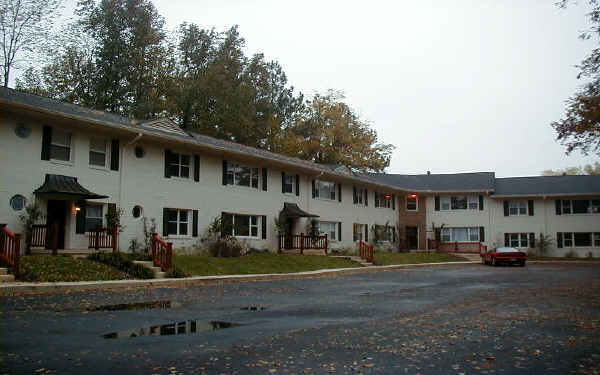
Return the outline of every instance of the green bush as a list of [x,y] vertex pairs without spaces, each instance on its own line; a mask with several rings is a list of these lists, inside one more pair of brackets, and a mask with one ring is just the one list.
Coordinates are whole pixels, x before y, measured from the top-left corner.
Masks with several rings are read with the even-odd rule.
[[242,252],[242,245],[233,237],[229,236],[227,237],[218,239],[209,245],[209,250],[210,254],[214,257],[225,257],[223,258],[232,257],[240,257]]
[[150,279],[154,278],[154,273],[149,269],[141,265],[133,263],[128,257],[118,252],[116,253],[96,253],[88,255],[88,259],[98,262],[110,265],[122,271],[135,278],[142,279]]
[[191,275],[184,272],[181,268],[174,266],[173,268],[168,271],[167,272],[165,276],[167,278],[183,278],[191,276]]

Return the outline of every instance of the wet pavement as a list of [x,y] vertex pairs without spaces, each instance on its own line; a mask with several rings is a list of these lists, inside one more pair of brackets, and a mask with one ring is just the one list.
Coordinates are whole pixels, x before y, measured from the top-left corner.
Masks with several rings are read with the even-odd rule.
[[17,374],[303,374],[549,374],[600,374],[600,265],[582,264],[532,264],[525,267],[490,267],[479,265],[457,265],[388,271],[333,277],[176,288],[151,288],[139,290],[82,292],[66,294],[2,297],[0,324],[0,373]]

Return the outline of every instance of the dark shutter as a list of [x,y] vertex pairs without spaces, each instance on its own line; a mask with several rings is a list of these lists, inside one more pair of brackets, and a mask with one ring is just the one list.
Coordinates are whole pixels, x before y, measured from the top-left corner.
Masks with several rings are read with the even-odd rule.
[[299,196],[300,194],[300,178],[298,174],[296,174],[295,177],[295,188],[296,196]]
[[337,184],[338,186],[338,201],[341,202],[342,202],[342,186],[341,184]]
[[193,218],[192,223],[193,227],[192,228],[192,236],[194,237],[198,237],[198,210],[193,210]]
[[163,208],[163,236],[168,236],[168,213],[169,209],[165,208]]
[[393,237],[392,235],[393,238],[392,239],[395,244],[396,240],[396,229],[394,226],[392,229],[392,233]]
[[439,196],[435,196],[435,211],[440,211],[440,198]]
[[170,152],[169,150],[165,149],[165,153],[164,170],[165,178],[170,178],[169,168]]
[[[107,206],[107,210],[110,217],[116,217],[117,213],[117,208],[115,203],[108,203]],[[112,230],[113,228],[114,227],[109,227],[108,229]],[[108,227],[108,225],[106,226]]]
[[232,234],[233,220],[233,215],[228,213],[222,212],[221,221],[221,236],[222,238],[226,236],[226,235],[230,235]]
[[[556,215],[561,215],[562,208],[561,203],[561,201],[562,200],[559,199],[555,200]],[[563,245],[559,246],[562,247],[562,246]]]
[[338,239],[336,240],[341,241],[342,239],[342,223],[340,222],[338,222]]
[[479,210],[484,210],[484,199],[483,195],[479,195]]
[[282,193],[285,193],[285,172],[281,172],[282,180],[281,178],[282,186]]
[[534,201],[532,200],[528,200],[528,206],[529,216],[534,216]]
[[267,239],[267,223],[266,216],[264,215],[262,216],[261,217],[261,225],[262,239],[265,240]]
[[80,201],[76,202],[76,204],[80,209],[76,214],[76,234],[85,234],[86,218],[86,206],[85,201]]
[[200,178],[200,159],[199,155],[194,155],[194,181],[199,182]]
[[227,169],[228,165],[227,164],[227,160],[223,160],[222,167],[222,185],[227,185]]
[[557,234],[557,246],[558,248],[562,248],[563,246],[563,234],[559,232]]
[[356,204],[358,203],[358,199],[356,186],[353,186],[353,203]]
[[392,202],[392,209],[395,210],[395,204],[396,200],[395,195],[393,195],[391,196]]
[[267,168],[262,168],[262,189],[263,191],[267,191]]
[[315,198],[316,196],[316,191],[315,180],[312,180],[312,197]]
[[368,224],[366,225],[365,226],[365,232],[364,234],[365,242],[368,242],[369,240],[369,235],[368,237],[369,232],[369,228]]
[[535,240],[535,234],[533,233],[529,233],[529,246],[530,248],[534,248],[536,247]]
[[366,188],[364,191],[364,198],[365,206],[368,206],[368,191]]
[[504,245],[505,247],[509,247],[510,243],[509,238],[509,234],[507,233],[505,233],[504,238]]
[[119,169],[119,159],[120,153],[119,140],[114,138],[111,142],[111,170],[116,171],[120,170]]
[[52,135],[52,127],[48,126],[44,126],[43,129],[42,141],[41,156],[41,160],[50,160],[50,154]]
[[479,228],[479,241],[481,242],[485,242],[485,229],[483,226]]
[[503,201],[504,215],[505,216],[509,216],[509,201],[505,200]]

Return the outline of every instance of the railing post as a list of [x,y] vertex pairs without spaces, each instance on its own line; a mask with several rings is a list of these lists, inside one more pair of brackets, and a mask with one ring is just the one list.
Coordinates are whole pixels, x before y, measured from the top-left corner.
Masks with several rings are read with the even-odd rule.
[[167,243],[167,258],[165,262],[165,271],[170,270],[172,267],[172,242],[168,242],[170,243]]
[[14,275],[16,279],[19,275],[20,269],[20,250],[21,234],[15,234],[14,259],[13,271],[13,275]]
[[94,234],[95,240],[94,248],[97,252],[99,250],[99,246],[100,232],[99,230],[95,230]]
[[282,245],[283,237],[280,233],[278,236],[278,254],[281,254],[282,250]]
[[112,242],[113,253],[116,253],[118,250],[118,233],[117,226],[116,224],[113,228],[113,232],[112,236],[113,244]]
[[301,233],[300,238],[300,254],[303,254],[304,248],[304,235],[305,234]]
[[157,238],[158,234],[157,233],[153,233],[152,236],[152,255],[153,265],[156,266],[156,252]]
[[328,233],[325,233],[325,251],[327,254],[328,246]]

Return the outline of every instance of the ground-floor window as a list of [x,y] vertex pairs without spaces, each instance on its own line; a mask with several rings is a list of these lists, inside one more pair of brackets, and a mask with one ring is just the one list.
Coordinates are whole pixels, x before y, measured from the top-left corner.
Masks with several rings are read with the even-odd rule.
[[[594,232],[596,233],[588,232],[563,232],[562,235],[562,246],[567,247],[600,247],[600,232]],[[561,246],[560,242],[561,236],[557,237]]]
[[366,224],[362,224],[354,223],[353,228],[353,239],[355,242],[362,241],[368,241],[368,225]]
[[535,237],[534,233],[505,233],[505,247],[512,247],[519,248],[534,247],[535,245]]
[[442,228],[441,233],[441,238],[442,242],[480,242],[480,227],[467,227],[465,228]]
[[224,221],[223,228],[223,233],[230,236],[241,237],[258,238],[259,234],[259,216],[253,215],[231,214],[223,214]]
[[189,233],[188,229],[189,223],[189,210],[177,209],[167,209],[166,211],[168,224],[167,229],[167,235],[188,235]]
[[94,205],[86,205],[85,212],[85,231],[88,232],[96,230],[101,229],[103,225],[103,205],[96,204]]
[[336,222],[319,222],[319,231],[321,235],[323,235],[327,234],[329,240],[333,240],[333,241],[337,240],[337,229],[338,223]]

